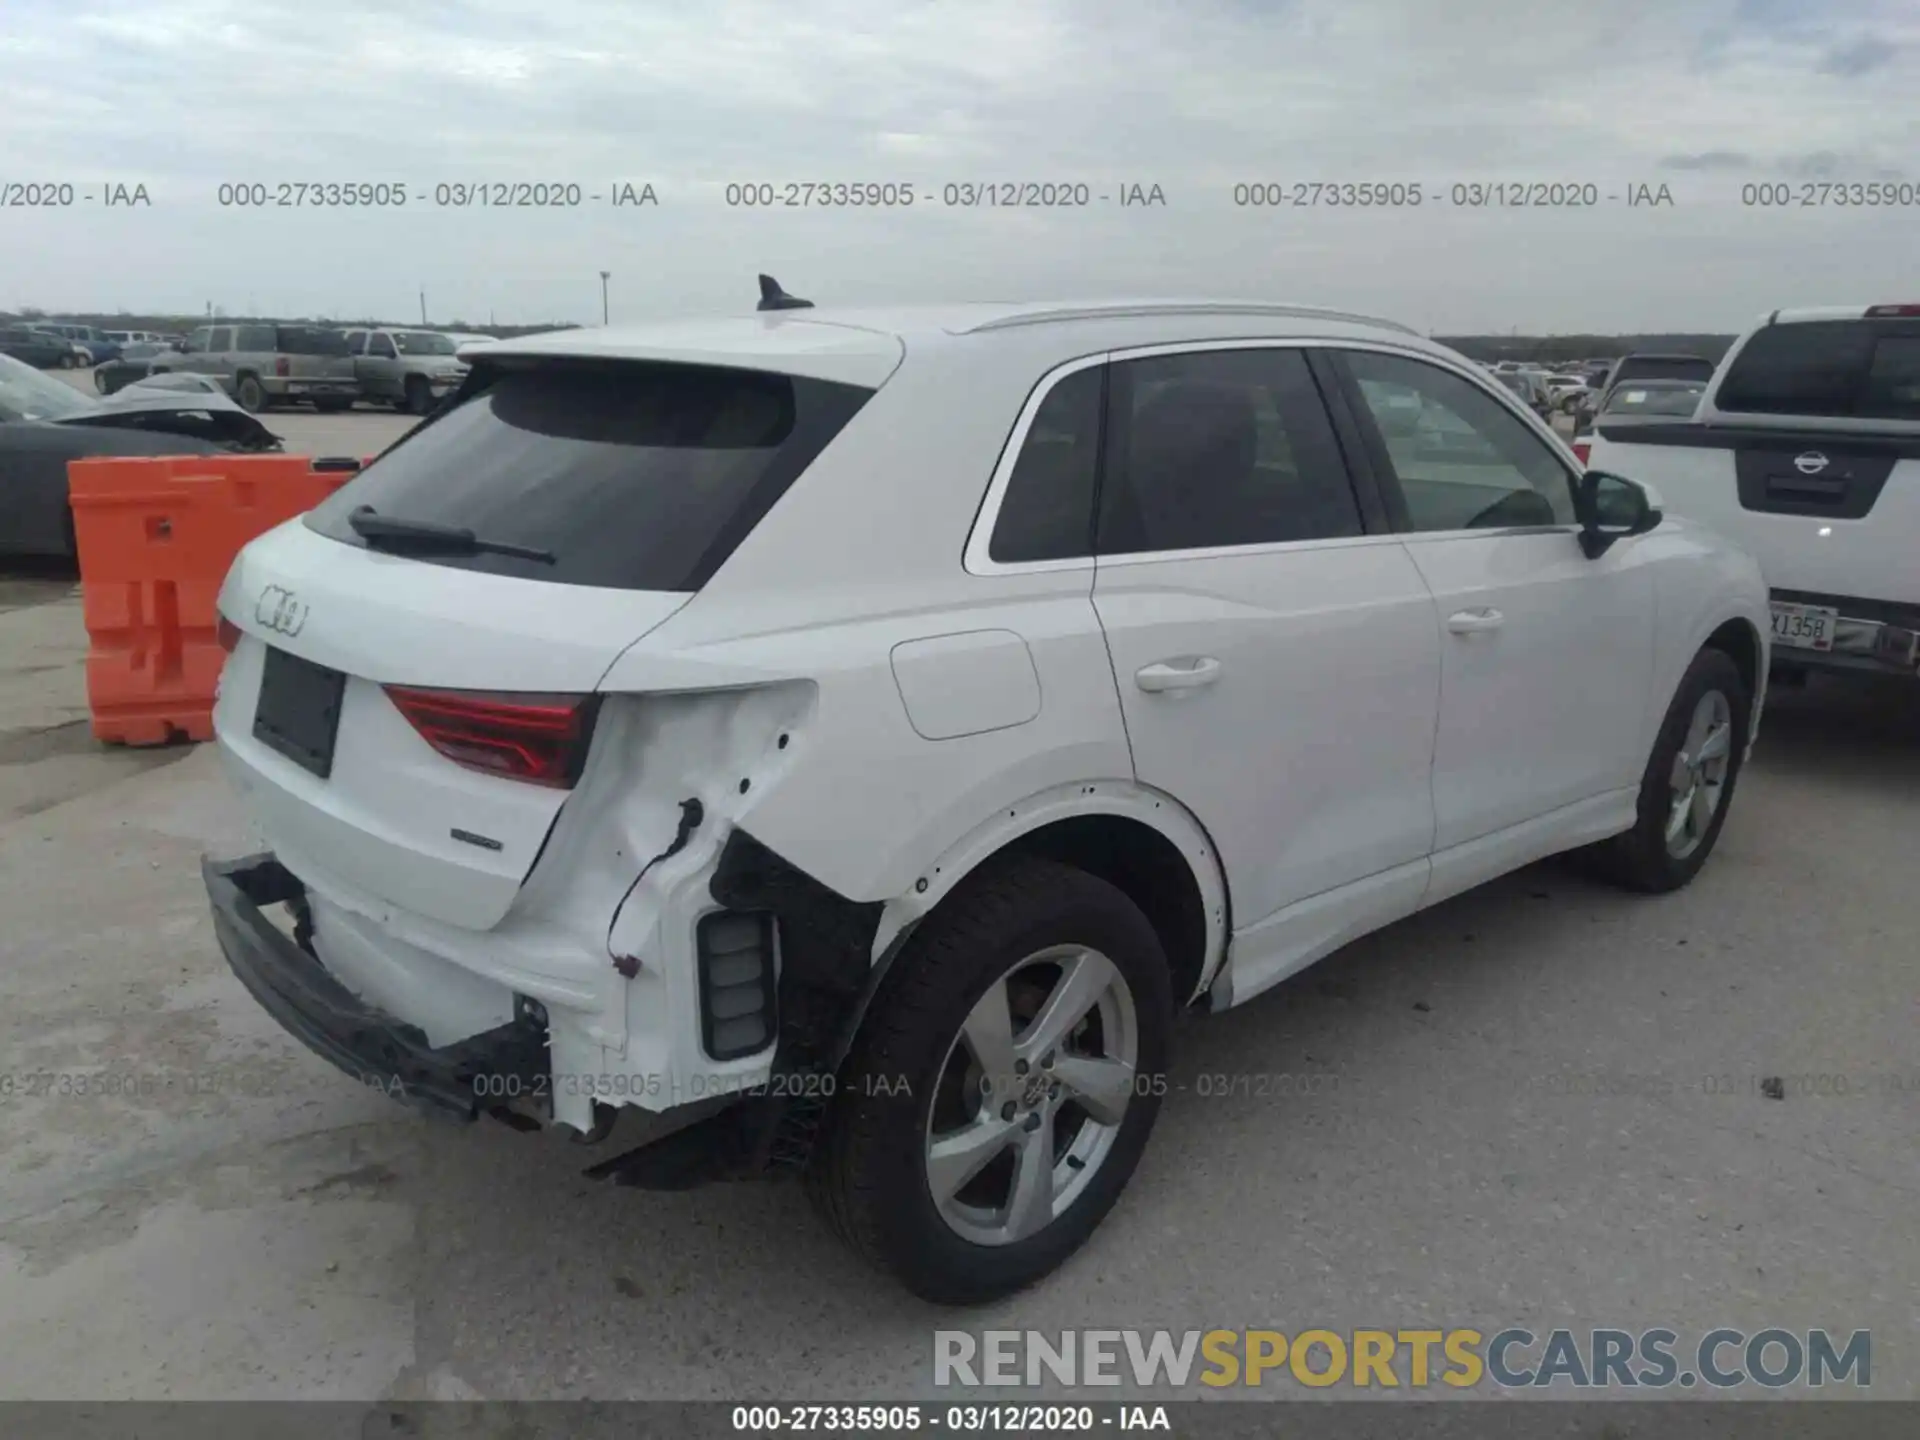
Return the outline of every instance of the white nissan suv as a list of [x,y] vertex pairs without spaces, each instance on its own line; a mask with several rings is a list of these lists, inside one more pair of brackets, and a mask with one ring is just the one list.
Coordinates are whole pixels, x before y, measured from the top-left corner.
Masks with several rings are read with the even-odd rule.
[[1174,1013],[1239,1005],[1357,936],[1544,856],[1580,848],[1628,886],[1655,892],[1686,884],[1713,848],[1755,731],[1768,667],[1768,597],[1754,561],[1621,478],[1588,471],[1511,395],[1459,355],[1391,322],[1289,304],[1164,302],[833,312],[782,296],[762,314],[646,328],[572,331],[487,345],[450,401],[316,510],[253,541],[225,580],[218,744],[270,852],[204,867],[220,943],[240,980],[293,1035],[350,1073],[434,1114],[567,1126],[610,1156],[589,1173],[636,1185],[802,1173],[841,1233],[921,1296],[959,1304],[1004,1294],[1050,1271],[1090,1235],[1133,1173],[1161,1104]]

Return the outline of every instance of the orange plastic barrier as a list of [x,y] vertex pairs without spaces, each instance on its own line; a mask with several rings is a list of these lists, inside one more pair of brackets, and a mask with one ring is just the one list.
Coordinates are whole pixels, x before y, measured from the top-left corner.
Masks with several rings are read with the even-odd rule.
[[315,470],[309,457],[277,455],[202,455],[152,458],[96,458],[69,463],[69,486],[89,642],[86,671],[93,734],[98,739],[138,746],[211,739],[215,688],[225,655],[218,641],[215,600],[238,551],[255,536],[312,508],[354,475],[346,469]]

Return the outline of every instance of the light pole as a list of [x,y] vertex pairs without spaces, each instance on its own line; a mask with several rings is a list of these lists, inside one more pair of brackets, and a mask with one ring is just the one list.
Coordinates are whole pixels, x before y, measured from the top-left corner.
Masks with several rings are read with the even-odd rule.
[[608,283],[611,272],[602,269],[599,273],[602,282],[603,302],[603,326],[609,325],[608,290]]

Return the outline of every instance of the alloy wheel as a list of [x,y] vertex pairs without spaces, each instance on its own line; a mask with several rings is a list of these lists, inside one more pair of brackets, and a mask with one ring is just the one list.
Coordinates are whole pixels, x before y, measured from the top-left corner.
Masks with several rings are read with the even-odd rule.
[[1702,844],[1721,805],[1733,759],[1732,709],[1728,698],[1718,689],[1709,689],[1699,697],[1669,776],[1670,802],[1664,835],[1668,852],[1674,859],[1684,859]]
[[1140,1033],[1134,997],[1119,969],[1096,949],[1062,945],[1035,952],[1010,967],[976,1002],[947,1050],[928,1117],[924,1167],[928,1188],[943,1219],[954,1232],[976,1245],[1001,1246],[1032,1238],[1072,1207],[1110,1155],[1135,1091]]

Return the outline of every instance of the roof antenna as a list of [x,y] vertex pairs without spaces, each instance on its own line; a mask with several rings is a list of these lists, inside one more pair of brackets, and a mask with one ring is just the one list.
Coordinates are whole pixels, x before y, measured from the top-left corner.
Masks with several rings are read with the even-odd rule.
[[813,302],[793,296],[785,292],[775,278],[763,273],[758,276],[761,298],[756,308],[760,312],[809,308],[813,308]]

